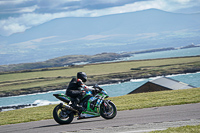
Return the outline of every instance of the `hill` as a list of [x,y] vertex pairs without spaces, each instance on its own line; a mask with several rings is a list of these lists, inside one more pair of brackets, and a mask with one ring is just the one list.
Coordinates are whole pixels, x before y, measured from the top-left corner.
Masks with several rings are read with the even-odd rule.
[[[88,63],[93,63],[106,61],[110,61],[124,57],[126,57],[130,55],[125,53],[124,54],[110,53],[100,53],[102,54],[90,55],[69,55],[55,58],[47,60],[47,61],[32,63],[24,63],[18,64],[4,65],[0,65],[0,72],[15,71],[23,71],[23,70],[27,71],[31,71],[31,69],[37,69],[47,68],[58,67],[73,66],[77,63],[81,64]],[[46,69],[42,69],[44,70]]]
[[119,14],[97,17],[76,17],[56,19],[29,29],[22,33],[18,33],[7,37],[0,37],[0,43],[1,47],[0,52],[0,65],[44,61],[53,58],[66,55],[92,55],[103,52],[114,53],[122,51],[137,51],[147,49],[162,48],[166,46],[171,47],[179,47],[183,45],[188,45],[192,43],[197,44],[200,42],[200,14],[185,14],[171,13],[154,9],[149,10]]

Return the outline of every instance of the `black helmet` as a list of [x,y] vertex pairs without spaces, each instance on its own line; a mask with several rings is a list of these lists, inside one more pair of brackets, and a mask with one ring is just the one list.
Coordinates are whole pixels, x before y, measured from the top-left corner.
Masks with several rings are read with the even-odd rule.
[[77,78],[82,80],[84,82],[88,81],[87,80],[87,76],[85,72],[78,72],[77,74]]

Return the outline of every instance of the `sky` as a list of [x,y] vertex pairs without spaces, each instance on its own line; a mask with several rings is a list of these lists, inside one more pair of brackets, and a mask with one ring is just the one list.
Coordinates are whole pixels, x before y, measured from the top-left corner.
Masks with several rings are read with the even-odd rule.
[[15,33],[23,32],[31,27],[36,26],[57,18],[70,17],[95,17],[107,15],[123,13],[130,12],[134,12],[153,8],[176,13],[200,13],[200,0],[0,0],[0,36],[9,36]]

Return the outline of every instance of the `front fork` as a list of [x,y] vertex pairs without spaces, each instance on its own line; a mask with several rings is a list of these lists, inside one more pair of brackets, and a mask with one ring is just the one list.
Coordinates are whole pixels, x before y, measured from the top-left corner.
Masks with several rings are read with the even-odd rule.
[[104,100],[104,102],[103,102],[106,112],[110,110],[110,108],[109,104],[110,100]]

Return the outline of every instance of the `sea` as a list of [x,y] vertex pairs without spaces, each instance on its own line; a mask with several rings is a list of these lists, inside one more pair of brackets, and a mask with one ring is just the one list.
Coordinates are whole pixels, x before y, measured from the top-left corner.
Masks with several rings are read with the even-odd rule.
[[[46,105],[59,103],[60,101],[53,96],[53,94],[61,93],[65,93],[66,90],[61,90],[57,91],[53,91],[41,93],[32,94],[16,96],[6,97],[1,97],[0,100],[0,107],[11,106],[21,105],[32,104],[39,106],[43,106]],[[193,56],[200,55],[200,47],[199,47],[194,48],[182,49],[166,51],[158,52],[146,53],[140,54],[136,54],[130,57],[119,59],[122,60],[135,60],[150,59],[163,58],[174,57]],[[141,79],[134,79],[134,78],[127,82],[112,84],[101,85],[102,88],[107,92],[110,97],[113,97],[125,95],[130,92],[134,90],[145,83],[149,81],[161,77],[159,76],[157,77],[153,77]],[[200,72],[195,72],[197,73],[189,73],[173,75],[168,75],[165,77],[168,77],[182,82],[196,87],[200,87]],[[120,61],[118,60],[117,60],[115,61]]]

